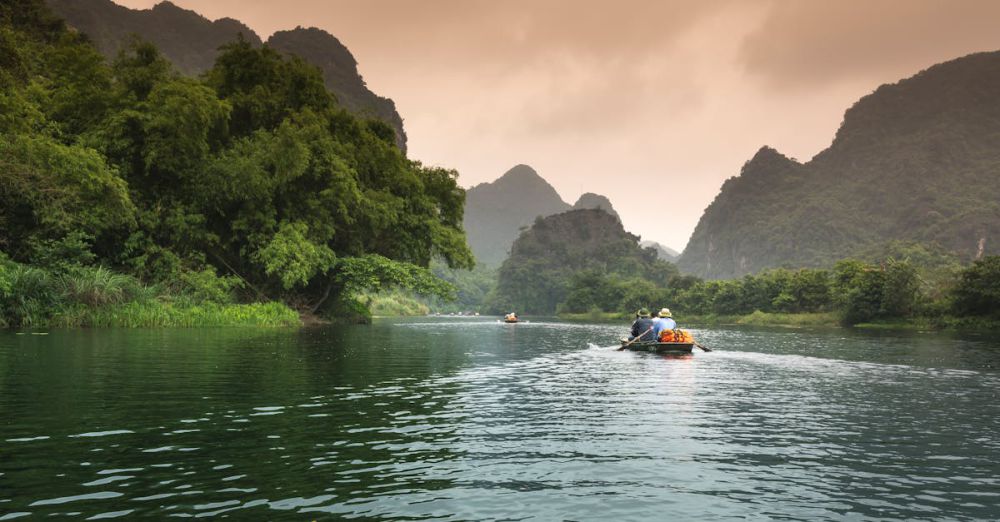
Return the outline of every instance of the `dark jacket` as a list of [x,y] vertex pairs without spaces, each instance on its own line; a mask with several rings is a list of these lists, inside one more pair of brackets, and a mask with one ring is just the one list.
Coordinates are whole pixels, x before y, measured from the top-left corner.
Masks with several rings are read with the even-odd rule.
[[638,319],[632,324],[631,336],[630,340],[642,334],[639,341],[652,341],[656,340],[656,337],[653,319],[643,317]]

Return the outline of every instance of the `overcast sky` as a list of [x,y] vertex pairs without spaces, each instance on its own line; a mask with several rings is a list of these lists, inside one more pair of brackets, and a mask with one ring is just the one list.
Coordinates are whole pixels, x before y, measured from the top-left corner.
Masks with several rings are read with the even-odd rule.
[[[173,0],[212,19],[231,17],[243,21],[266,39],[274,31],[312,25],[334,34],[352,51],[371,90],[395,100],[409,137],[409,155],[423,162],[458,169],[463,187],[494,179],[518,162],[533,166],[570,203],[587,191],[608,195],[629,231],[682,251],[702,213],[726,178],[737,175],[742,164],[765,144],[804,162],[829,145],[847,107],[882,83],[898,81],[936,63],[973,52],[1000,49],[1000,1],[860,0],[856,1],[754,0],[715,1],[555,0]],[[158,0],[114,0],[133,8],[150,8]]]

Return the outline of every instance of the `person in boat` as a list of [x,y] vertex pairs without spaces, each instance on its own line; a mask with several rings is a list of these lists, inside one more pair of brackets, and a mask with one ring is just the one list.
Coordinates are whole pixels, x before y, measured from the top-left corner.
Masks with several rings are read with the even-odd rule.
[[628,340],[630,341],[635,340],[637,336],[639,341],[655,341],[657,338],[655,332],[655,324],[648,309],[642,308],[636,312],[636,319],[633,323],[631,329],[631,335]]
[[514,322],[518,321],[518,318],[515,312],[511,312],[505,315],[505,321],[510,322]]
[[655,338],[659,339],[661,333],[665,330],[673,330],[677,329],[677,325],[672,316],[672,314],[668,308],[662,308],[653,320]]

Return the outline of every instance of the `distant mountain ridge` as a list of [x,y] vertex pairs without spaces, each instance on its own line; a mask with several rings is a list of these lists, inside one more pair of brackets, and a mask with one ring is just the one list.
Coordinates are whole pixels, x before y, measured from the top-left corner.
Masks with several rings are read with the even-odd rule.
[[[219,47],[236,39],[240,34],[254,46],[265,44],[254,31],[238,20],[227,18],[211,21],[195,12],[181,8],[166,0],[147,10],[134,10],[116,4],[110,0],[45,0],[48,6],[57,14],[65,18],[68,24],[88,36],[106,57],[113,59],[133,33],[152,43],[183,73],[194,77],[212,67]],[[321,69],[327,87],[345,108],[357,115],[381,119],[393,127],[396,133],[397,144],[405,153],[407,141],[402,119],[391,99],[379,96],[368,89],[357,69],[357,63],[350,51],[335,37],[320,29],[300,27],[292,30],[277,32],[265,43],[277,50],[296,55]]]
[[583,194],[574,205],[567,204],[552,186],[531,167],[521,164],[512,168],[492,183],[482,183],[467,190],[464,223],[468,242],[479,262],[496,267],[507,258],[509,249],[524,227],[531,225],[538,216],[544,217],[576,209],[589,209],[600,208],[621,221],[607,197],[591,193]]
[[934,66],[898,83],[882,86],[849,108],[831,146],[808,162],[799,163],[766,146],[742,167],[740,176],[728,179],[703,215],[677,264],[685,272],[708,278],[736,277],[774,267],[822,267],[897,239],[941,246],[968,260],[1000,251],[1000,155],[1000,52],[974,54]]

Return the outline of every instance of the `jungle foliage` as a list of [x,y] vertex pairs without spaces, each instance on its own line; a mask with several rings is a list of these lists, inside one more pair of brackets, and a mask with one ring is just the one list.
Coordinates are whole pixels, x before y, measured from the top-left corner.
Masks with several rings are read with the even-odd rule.
[[[320,71],[297,58],[240,39],[223,47],[214,66],[199,79],[181,77],[150,43],[132,42],[110,66],[83,35],[70,31],[37,0],[14,0],[0,4],[0,249],[6,256],[5,278],[41,287],[42,272],[71,282],[74,271],[127,278],[128,286],[100,299],[127,300],[135,285],[168,287],[182,281],[207,283],[202,299],[217,299],[223,291],[241,302],[283,301],[301,310],[323,313],[351,303],[360,292],[396,286],[447,297],[455,291],[426,268],[437,257],[453,268],[473,266],[462,228],[464,194],[452,170],[427,167],[406,158],[396,145],[393,129],[381,121],[361,119],[347,112],[326,89]],[[59,293],[86,304],[86,292],[68,289]],[[27,316],[4,309],[8,322],[25,323]],[[44,294],[32,307],[53,304]]]

